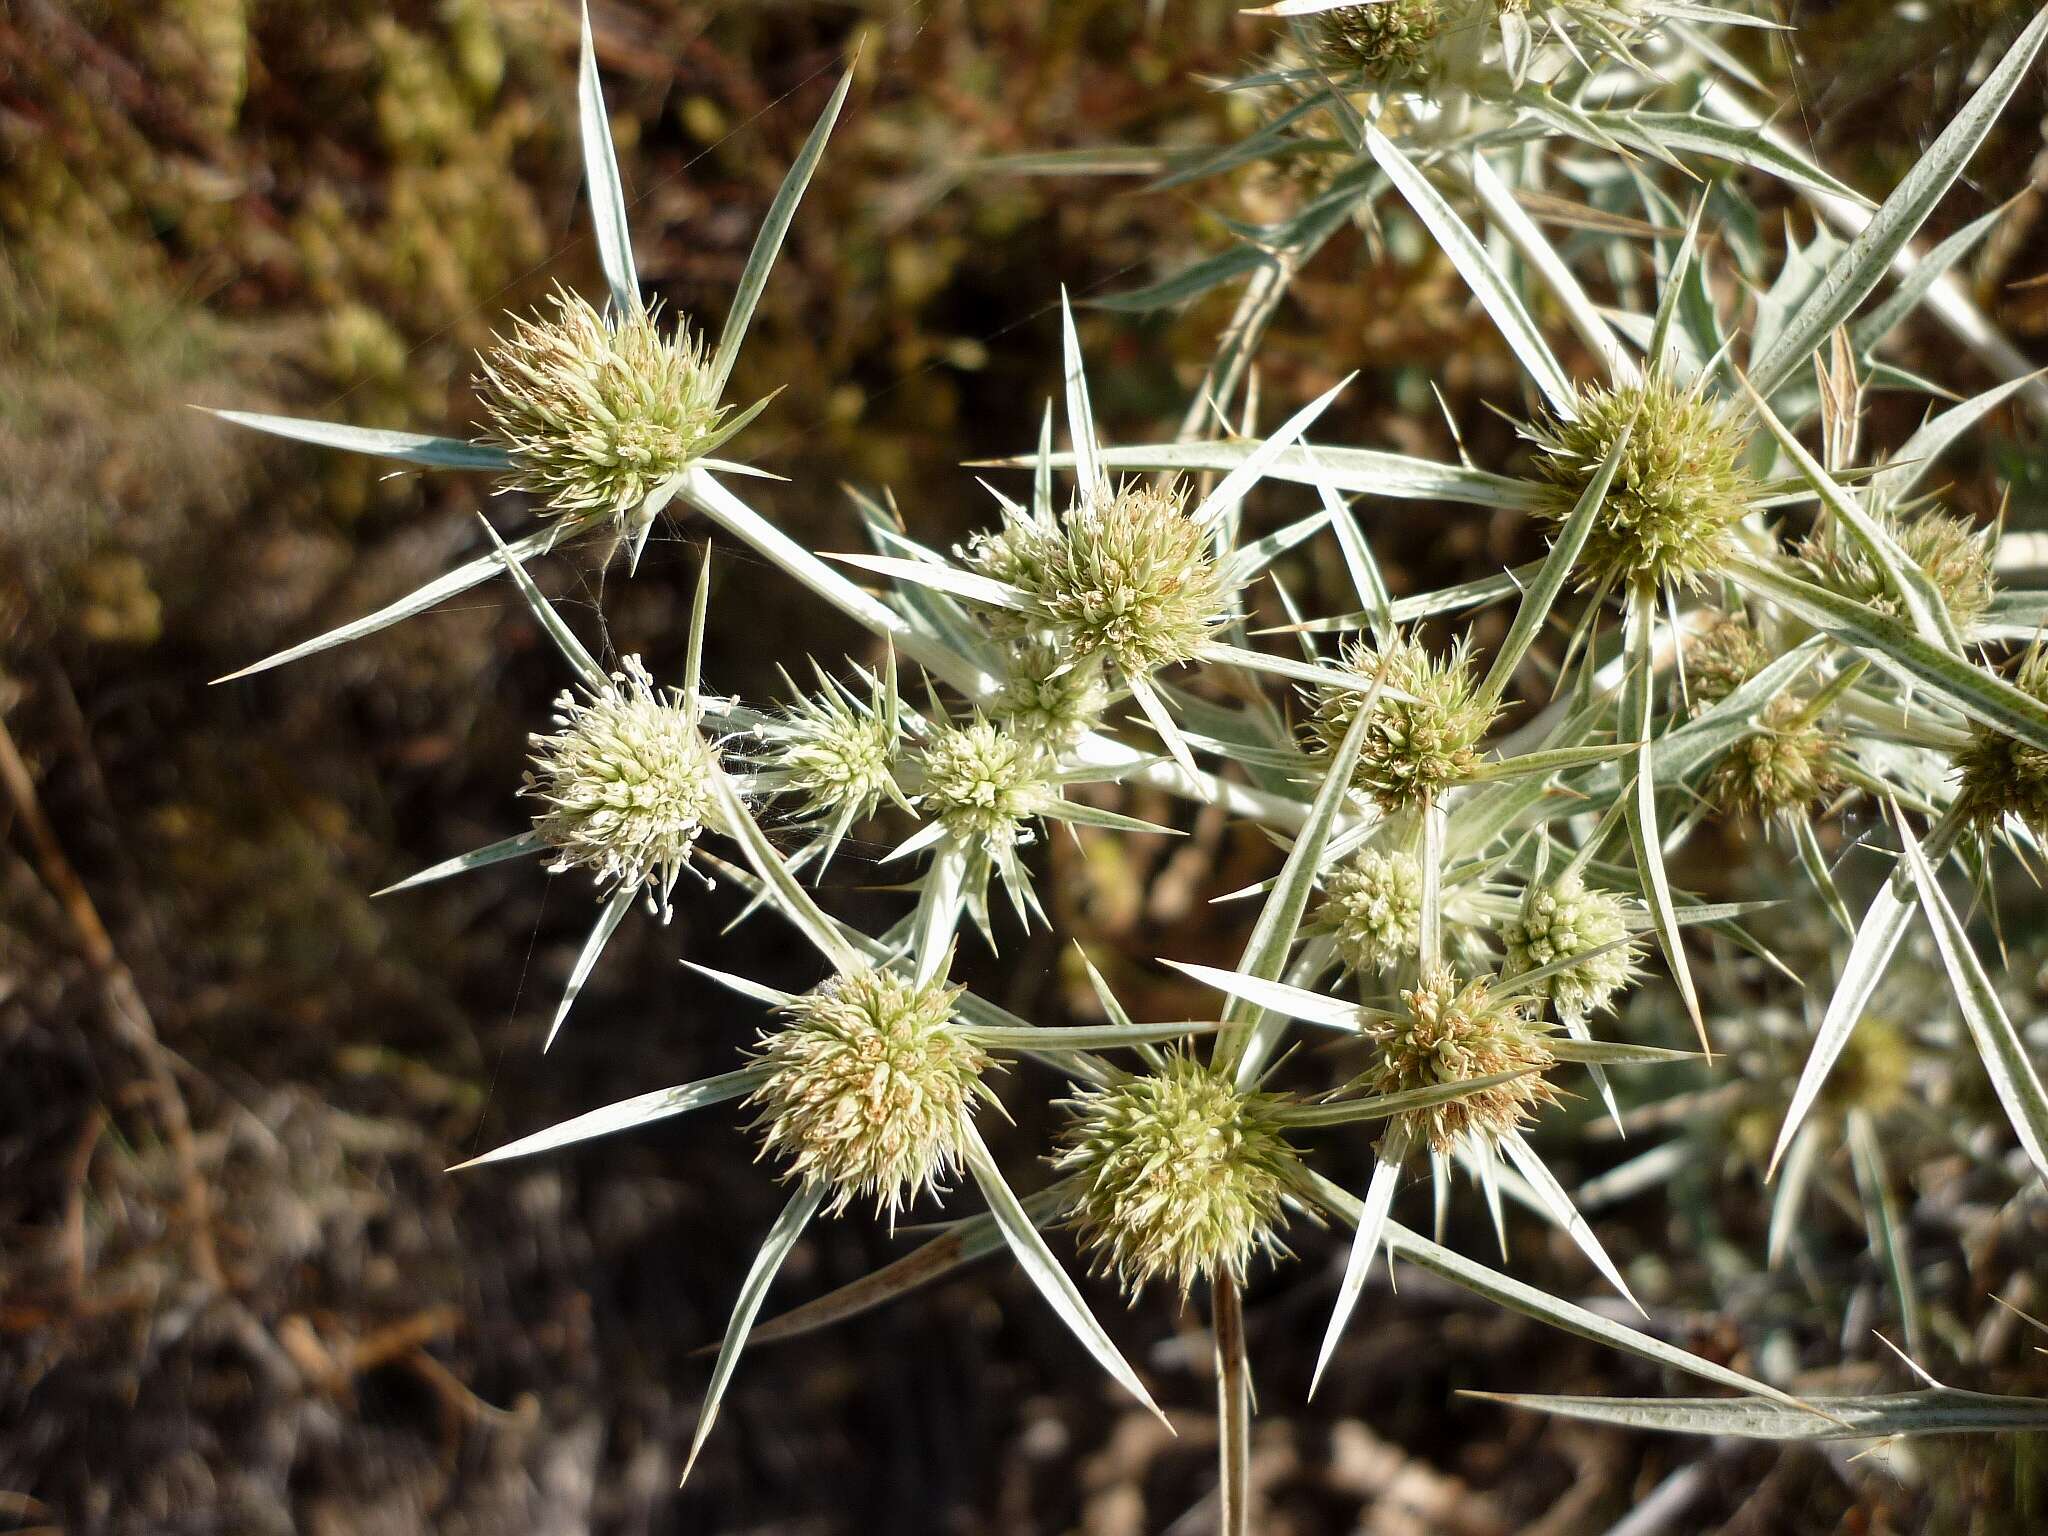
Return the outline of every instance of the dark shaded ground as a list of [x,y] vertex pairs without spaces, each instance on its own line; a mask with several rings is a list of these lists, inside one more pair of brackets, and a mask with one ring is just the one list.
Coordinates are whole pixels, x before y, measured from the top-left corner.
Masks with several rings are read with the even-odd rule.
[[[396,594],[472,547],[482,485],[405,477],[227,433],[184,405],[252,405],[437,431],[468,419],[467,358],[505,310],[595,275],[575,197],[571,13],[543,3],[30,4],[0,6],[0,227],[6,234],[0,557],[7,840],[0,862],[0,1530],[131,1533],[1202,1531],[1213,1517],[1207,1340],[1163,1298],[1097,1304],[1183,1429],[1174,1443],[1115,1399],[1015,1274],[994,1265],[804,1343],[750,1353],[687,1495],[673,1492],[716,1336],[778,1191],[731,1114],[711,1113],[537,1162],[448,1177],[447,1163],[590,1106],[726,1068],[757,1020],[674,962],[682,954],[796,987],[809,961],[766,923],[719,938],[733,893],[682,902],[672,928],[629,919],[552,1054],[537,1045],[591,911],[585,886],[518,867],[371,904],[364,891],[512,829],[523,740],[562,681],[544,641],[500,589],[291,670],[212,690],[207,679]],[[837,481],[892,484],[918,530],[944,541],[981,513],[960,461],[1027,443],[1054,374],[1056,285],[1092,294],[1177,265],[1213,233],[1202,207],[1116,188],[945,174],[956,155],[1226,131],[1190,72],[1227,68],[1256,33],[1217,4],[1182,6],[1156,36],[1123,4],[891,6],[599,6],[597,24],[647,281],[676,307],[716,318],[774,185],[858,30],[867,40],[860,84],[749,345],[741,391],[787,387],[746,448],[795,482],[759,499],[822,548],[853,543]],[[1341,1253],[1329,1234],[1296,1233],[1303,1263],[1254,1286],[1248,1319],[1265,1408],[1256,1470],[1270,1533],[1599,1531],[1680,1463],[1698,1463],[1702,1492],[1675,1530],[1963,1530],[2017,1498],[2004,1452],[1940,1501],[1810,1452],[1710,1448],[1574,1430],[1452,1397],[1456,1388],[1658,1390],[1647,1372],[1407,1279],[1355,1333],[1313,1408],[1299,1406]],[[1270,351],[1268,390],[1288,399],[1372,363],[1335,434],[1443,450],[1421,380],[1441,376],[1482,460],[1506,439],[1474,401],[1508,376],[1441,271],[1384,269],[1343,243],[1303,284]],[[1248,877],[1263,848],[1196,837],[1194,855],[1160,867],[1054,853],[1062,913],[1118,960],[1138,1010],[1181,1006],[1141,966],[1151,954],[1225,952],[1226,922],[1195,903]],[[1914,145],[1865,126],[1940,120],[1957,97],[1944,31],[1905,76],[1843,6],[1811,17],[1830,65],[1808,99],[1838,170],[1886,186]],[[773,661],[857,644],[771,568],[721,548],[708,672],[718,688],[770,695]],[[1129,435],[1176,414],[1216,320],[1207,308],[1169,323],[1089,322],[1099,406]],[[679,652],[694,556],[680,528],[605,605],[610,639],[662,670]],[[1519,556],[1526,530],[1421,521],[1384,539],[1391,577],[1408,586]],[[819,1225],[785,1270],[778,1300],[814,1296],[899,1250],[868,1221]],[[2007,286],[2039,266],[2039,179],[1982,291],[2022,339],[2048,329],[2043,290]],[[1073,1002],[1050,940],[1038,935],[976,977],[1000,1001],[1047,1019]],[[2011,118],[1953,223],[2028,182],[2039,94]],[[1759,1338],[1673,1282],[1657,1325],[1737,1361]],[[999,1149],[1018,1171],[1045,1145],[1043,1085],[1011,1085],[1020,1125]],[[1643,1256],[1691,1239],[1652,1202],[1615,1241]],[[1585,1276],[1527,1234],[1517,1266],[1566,1287]],[[2023,438],[1993,435],[2021,499],[2040,490]],[[596,571],[571,558],[548,574],[571,603],[598,596]],[[845,891],[846,911],[892,912],[891,897]],[[1988,477],[1972,472],[1959,495],[1989,511]],[[1892,1381],[1858,1341],[1851,1375]]]

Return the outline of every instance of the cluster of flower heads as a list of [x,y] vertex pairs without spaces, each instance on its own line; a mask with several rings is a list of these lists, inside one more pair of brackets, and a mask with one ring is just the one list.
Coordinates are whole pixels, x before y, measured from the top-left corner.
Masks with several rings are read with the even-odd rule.
[[1109,1085],[1083,1090],[1065,1104],[1070,1113],[1053,1166],[1081,1182],[1070,1211],[1083,1245],[1132,1294],[1154,1278],[1168,1278],[1185,1297],[1194,1284],[1224,1273],[1241,1280],[1253,1255],[1282,1252],[1278,1238],[1286,1201],[1303,1180],[1299,1158],[1284,1136],[1277,1095],[1242,1089],[1192,1056],[1175,1050],[1145,1074],[1120,1076]]
[[714,818],[718,750],[703,734],[699,715],[679,691],[658,689],[639,657],[628,656],[606,686],[579,697],[566,689],[555,702],[556,733],[534,735],[524,791],[544,807],[535,817],[535,832],[555,853],[554,871],[587,868],[609,889],[645,887],[665,915],[674,882],[688,865],[700,833]]
[[755,1057],[768,1073],[750,1101],[759,1107],[764,1151],[782,1160],[789,1178],[811,1181],[828,1190],[826,1208],[836,1212],[860,1198],[893,1218],[922,1191],[936,1193],[958,1169],[970,1119],[979,1104],[995,1100],[983,1077],[993,1064],[988,1053],[952,1025],[959,988],[919,983],[892,971],[865,969],[835,976],[781,1006],[782,1025],[761,1035]]
[[1347,735],[1360,708],[1372,711],[1353,777],[1354,785],[1391,812],[1416,805],[1469,777],[1481,760],[1480,744],[1495,716],[1473,677],[1465,642],[1439,657],[1411,636],[1400,636],[1381,646],[1365,639],[1346,644],[1341,663],[1360,686],[1322,688],[1317,692],[1308,724],[1314,742],[1325,752],[1334,752]]
[[[1700,791],[1707,804],[1724,814],[1770,820],[1805,813],[1835,793],[1842,783],[1835,763],[1842,738],[1822,721],[1811,702],[1789,691],[1774,696],[1751,722],[1751,731],[1710,766]],[[1687,643],[1685,678],[1695,712],[1704,712],[1756,676],[1774,658],[1770,645],[1745,618],[1719,614]]]
[[1547,1040],[1551,1028],[1536,1016],[1533,999],[1526,993],[1506,995],[1487,976],[1460,980],[1448,965],[1429,966],[1415,986],[1400,993],[1403,1008],[1390,1018],[1367,1027],[1376,1047],[1375,1059],[1355,1087],[1366,1094],[1388,1094],[1453,1085],[1511,1073],[1522,1075],[1404,1115],[1400,1123],[1423,1139],[1434,1152],[1447,1155],[1473,1134],[1488,1142],[1517,1131],[1547,1105],[1558,1101],[1558,1092],[1544,1075],[1556,1062]]
[[725,414],[703,344],[684,322],[665,335],[651,310],[602,314],[582,297],[564,291],[554,295],[552,316],[519,320],[482,361],[477,389],[492,430],[512,460],[508,487],[534,494],[544,510],[565,516],[600,513],[627,520],[658,490],[718,444]]

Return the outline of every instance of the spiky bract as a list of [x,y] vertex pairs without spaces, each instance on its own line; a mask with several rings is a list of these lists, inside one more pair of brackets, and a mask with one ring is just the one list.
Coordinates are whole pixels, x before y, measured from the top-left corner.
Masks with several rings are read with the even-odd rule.
[[551,316],[519,319],[483,361],[476,387],[494,433],[513,459],[509,485],[539,497],[547,510],[561,514],[607,513],[629,521],[651,493],[709,450],[723,414],[701,341],[682,323],[665,336],[649,311],[603,315],[580,296],[560,291]]
[[1023,823],[1041,812],[1054,793],[1047,777],[1048,765],[1043,755],[1012,733],[979,716],[964,726],[938,725],[932,730],[916,759],[922,777],[916,798],[921,812],[942,822],[954,837],[994,850],[1018,842]]
[[1425,973],[1415,988],[1400,993],[1404,1007],[1394,1018],[1368,1026],[1377,1047],[1377,1059],[1355,1086],[1361,1092],[1377,1095],[1464,1082],[1516,1071],[1526,1074],[1432,1107],[1408,1112],[1403,1121],[1435,1150],[1446,1154],[1472,1133],[1491,1140],[1519,1128],[1559,1095],[1543,1075],[1556,1061],[1546,1042],[1547,1026],[1536,1018],[1528,995],[1500,997],[1487,977],[1459,982],[1449,967],[1440,965]]
[[1721,569],[1732,550],[1732,530],[1749,509],[1757,485],[1742,462],[1747,435],[1738,422],[1702,393],[1682,388],[1664,373],[1638,384],[1581,388],[1573,420],[1547,413],[1528,429],[1539,448],[1535,469],[1551,489],[1545,510],[1553,522],[1563,524],[1631,422],[1627,447],[1580,556],[1581,585],[1589,590],[1607,584],[1646,590],[1693,583]]
[[1520,912],[1501,929],[1507,960],[1503,974],[1510,976],[1583,955],[1587,958],[1553,975],[1544,987],[1562,1018],[1580,1018],[1611,1005],[1615,997],[1633,982],[1639,973],[1642,945],[1631,940],[1627,905],[1617,893],[1587,887],[1579,875],[1573,873],[1549,884],[1528,889]]
[[1299,1158],[1283,1137],[1275,1095],[1243,1091],[1187,1054],[1167,1054],[1157,1071],[1083,1091],[1066,1103],[1071,1115],[1054,1167],[1082,1180],[1071,1214],[1085,1248],[1133,1294],[1154,1278],[1169,1277],[1183,1294],[1221,1271],[1241,1280],[1254,1253],[1280,1251],[1277,1234],[1283,1218],[1283,1198],[1300,1178]]
[[981,1077],[993,1063],[985,1051],[951,1025],[958,987],[920,985],[895,972],[871,969],[839,975],[781,1006],[782,1027],[761,1034],[755,1054],[768,1076],[748,1102],[760,1106],[765,1151],[786,1160],[788,1174],[826,1187],[827,1209],[837,1213],[858,1197],[892,1217],[922,1190],[936,1192],[958,1169],[968,1123],[977,1103],[994,1099]]
[[[1973,726],[1971,744],[1956,754],[1955,765],[1961,775],[1960,802],[1978,826],[1991,827],[2012,815],[2038,837],[2048,835],[2048,752],[1980,724]],[[2038,702],[2048,703],[2048,651],[2038,646],[2028,652],[2013,680],[2019,689]]]
[[1337,70],[1357,69],[1377,79],[1413,75],[1424,65],[1429,45],[1436,39],[1444,23],[1442,0],[1377,0],[1373,3],[1342,7],[1317,16],[1317,45],[1325,66]]
[[522,788],[546,807],[535,818],[535,831],[558,854],[552,869],[588,868],[609,888],[644,885],[666,914],[667,897],[713,811],[717,753],[701,732],[696,714],[677,690],[658,690],[638,656],[627,656],[607,687],[580,698],[565,690],[555,704],[556,734],[531,736],[531,766]]
[[1315,916],[1315,927],[1330,935],[1344,963],[1359,973],[1381,973],[1392,970],[1417,953],[1421,929],[1423,882],[1421,863],[1410,853],[1369,850],[1327,872],[1322,881],[1323,896]]
[[1072,657],[1107,653],[1126,674],[1139,675],[1193,659],[1227,613],[1230,589],[1218,567],[1210,530],[1189,516],[1182,487],[1133,481],[1113,490],[1105,485],[1084,492],[1073,508],[1057,522],[1013,518],[999,533],[976,540],[967,557],[979,572],[1022,589]]
[[[1989,610],[1995,591],[1991,529],[1976,527],[1967,519],[1931,509],[1904,518],[1892,513],[1880,514],[1879,523],[1940,593],[1957,628],[1967,631]],[[1875,563],[1859,543],[1833,521],[1799,548],[1823,585],[1888,615],[1899,609]]]
[[1030,639],[1011,647],[1000,690],[990,704],[990,713],[1018,739],[1057,756],[1099,723],[1108,699],[1108,688],[1100,656],[1075,658],[1045,640]]
[[[1481,700],[1464,645],[1439,658],[1411,637],[1397,637],[1383,650],[1364,640],[1346,645],[1342,664],[1361,680],[1383,679],[1354,773],[1354,784],[1391,812],[1412,805],[1468,777],[1480,761],[1479,745],[1494,715]],[[1334,751],[1343,740],[1369,692],[1351,688],[1327,688],[1317,697],[1308,728],[1324,751]]]

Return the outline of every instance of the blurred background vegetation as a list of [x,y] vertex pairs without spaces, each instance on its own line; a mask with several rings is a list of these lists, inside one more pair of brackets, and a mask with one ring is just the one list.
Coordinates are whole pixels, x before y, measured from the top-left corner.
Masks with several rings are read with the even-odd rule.
[[[581,1109],[724,1067],[755,1021],[674,964],[685,953],[794,986],[807,962],[762,923],[721,939],[731,892],[621,931],[562,1042],[543,1059],[540,1029],[589,919],[581,883],[498,873],[372,904],[365,892],[510,828],[525,741],[560,679],[528,617],[499,587],[311,662],[217,690],[207,680],[403,592],[475,545],[486,487],[236,433],[190,406],[235,406],[437,432],[473,422],[473,353],[558,281],[596,293],[574,138],[575,9],[559,0],[3,0],[0,31],[0,817],[0,1532],[1195,1531],[1210,1475],[1206,1341],[1160,1297],[1124,1329],[1183,1427],[1177,1442],[1115,1402],[1008,1272],[978,1273],[794,1348],[752,1352],[687,1496],[672,1488],[723,1313],[778,1195],[730,1119],[688,1120],[537,1164],[444,1178],[448,1162]],[[593,18],[646,284],[714,329],[766,203],[851,50],[862,51],[855,92],[751,332],[734,397],[783,391],[743,444],[748,460],[791,477],[757,501],[817,548],[854,547],[842,482],[890,490],[921,537],[957,539],[987,506],[961,461],[1026,447],[1055,378],[1057,289],[1094,299],[1172,272],[1304,190],[1270,168],[1190,189],[992,174],[982,158],[1077,145],[1207,143],[1246,128],[1257,102],[1208,90],[1266,38],[1229,0],[603,1]],[[1601,1531],[1684,1460],[1707,1469],[1683,1530],[2036,1530],[2048,1507],[2039,1446],[1936,1447],[1912,1476],[1803,1451],[1709,1449],[1536,1421],[1451,1396],[1456,1387],[1656,1391],[1643,1372],[1405,1279],[1310,1410],[1299,1405],[1336,1248],[1298,1232],[1310,1268],[1253,1302],[1254,1355],[1269,1365],[1256,1473],[1270,1532]],[[1454,452],[1432,385],[1481,463],[1514,451],[1484,399],[1512,399],[1516,373],[1439,257],[1355,232],[1304,274],[1260,359],[1270,411],[1365,369],[1322,432],[1340,440]],[[1843,1208],[1843,1272],[1806,1282],[1866,1301],[1859,1328],[1758,1280],[1754,1130],[1729,1098],[1697,1165],[1727,1179],[1625,1208],[1623,1247],[1665,1272],[1659,1322],[1696,1351],[1833,1350],[1865,1384],[1893,1380],[1868,1335],[1877,1269]],[[1955,106],[1980,42],[2029,7],[1978,0],[1913,7],[1850,0],[1794,6],[1798,45],[1754,48],[1825,165],[1880,194]],[[1236,916],[1201,903],[1259,874],[1267,850],[1206,823],[1171,853],[1104,840],[1050,847],[1062,923],[1085,937],[1139,1012],[1191,1007],[1145,961],[1226,950]],[[2026,350],[2048,362],[2048,93],[2035,84],[2007,115],[1935,234],[2021,194],[1967,274],[1979,300]],[[1177,315],[1084,317],[1098,409],[1126,441],[1176,422],[1232,295]],[[708,672],[721,690],[772,696],[775,663],[863,644],[769,567],[721,547]],[[1514,520],[1416,518],[1371,530],[1397,591],[1524,557],[1536,538]],[[2027,424],[2004,417],[1951,467],[1957,505],[2039,527],[2048,467]],[[610,640],[661,665],[680,650],[692,526],[659,532],[648,578],[606,593]],[[1055,942],[1039,934],[979,974],[994,996],[1041,1019],[1082,1005]],[[895,1250],[865,1223],[825,1223],[784,1273],[789,1301],[844,1283]],[[2012,1365],[1962,1383],[2041,1391],[2039,1360],[2018,1324],[1970,1358]],[[2040,1223],[1968,1258],[2044,1290]],[[564,602],[594,602],[603,574],[576,554],[546,572]],[[1928,330],[1928,372],[1964,389],[1984,384]],[[1902,1076],[1877,1058],[1853,1080],[1889,1107]],[[2041,925],[2023,897],[2006,919],[2021,953]],[[1013,1162],[1046,1142],[1026,1105]],[[1982,1297],[1951,1316],[1980,1345]],[[1516,1262],[1575,1272],[1536,1241]]]

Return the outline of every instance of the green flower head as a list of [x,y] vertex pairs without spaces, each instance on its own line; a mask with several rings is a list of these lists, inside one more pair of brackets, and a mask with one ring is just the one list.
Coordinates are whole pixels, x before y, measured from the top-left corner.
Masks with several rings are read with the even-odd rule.
[[1100,656],[1072,657],[1045,640],[1027,639],[1011,647],[999,692],[990,704],[990,714],[1018,739],[1056,756],[1098,724],[1108,701],[1108,688]]
[[1346,966],[1362,974],[1389,972],[1419,951],[1423,884],[1421,864],[1413,855],[1402,852],[1385,853],[1368,849],[1323,876],[1323,895],[1314,920],[1317,929],[1329,934]]
[[[2048,753],[1982,724],[1973,726],[1971,744],[1956,754],[1955,765],[1961,776],[1960,801],[1979,825],[1990,829],[2012,815],[2037,836],[2048,836]],[[2040,702],[2048,703],[2048,651],[2037,646],[2026,655],[2013,681],[2024,693]]]
[[[1975,527],[1968,519],[1929,509],[1908,517],[1885,512],[1878,520],[1905,554],[1939,591],[1958,629],[1967,631],[1989,610],[1995,591],[1991,529]],[[1874,562],[1855,539],[1831,519],[1825,528],[1801,544],[1800,551],[1822,585],[1889,615],[1898,608]]]
[[1378,80],[1414,75],[1424,68],[1429,50],[1444,25],[1442,0],[1374,0],[1368,3],[1340,7],[1317,16],[1317,49],[1325,66],[1334,70],[1358,70]]
[[1528,889],[1520,913],[1501,929],[1508,959],[1502,974],[1508,977],[1584,954],[1587,958],[1553,975],[1545,989],[1563,1018],[1580,1018],[1608,1006],[1638,977],[1642,946],[1631,940],[1625,901],[1615,893],[1587,888],[1575,873],[1548,885]]
[[768,747],[757,760],[771,772],[782,775],[777,789],[798,797],[805,817],[845,817],[853,821],[870,815],[883,795],[894,791],[892,768],[897,742],[887,713],[859,706],[830,684],[817,693],[802,696],[760,729]]
[[1276,1235],[1283,1219],[1283,1198],[1300,1177],[1299,1158],[1281,1134],[1276,1096],[1243,1091],[1190,1056],[1177,1052],[1167,1056],[1158,1071],[1083,1091],[1065,1104],[1071,1115],[1054,1166],[1082,1180],[1071,1214],[1085,1248],[1133,1294],[1154,1278],[1169,1277],[1183,1294],[1220,1271],[1241,1280],[1253,1255],[1282,1251]]
[[1573,420],[1549,413],[1528,429],[1539,450],[1536,471],[1551,488],[1546,511],[1552,521],[1562,526],[1627,427],[1634,423],[1622,461],[1580,556],[1581,585],[1589,589],[1606,584],[1653,590],[1672,585],[1690,585],[1722,568],[1732,550],[1732,530],[1748,510],[1757,486],[1742,461],[1747,435],[1716,403],[1660,374],[1641,384],[1582,388]]
[[939,820],[954,837],[992,849],[1012,845],[1021,840],[1023,823],[1039,814],[1054,795],[1046,759],[1027,742],[979,716],[966,726],[935,726],[915,760],[922,776],[916,800],[923,815]]
[[579,296],[558,291],[552,317],[515,320],[513,328],[483,360],[476,386],[494,434],[512,457],[509,486],[538,496],[547,510],[567,516],[602,512],[629,521],[652,492],[710,450],[723,415],[702,343],[682,324],[671,337],[662,334],[652,313],[602,314]]

